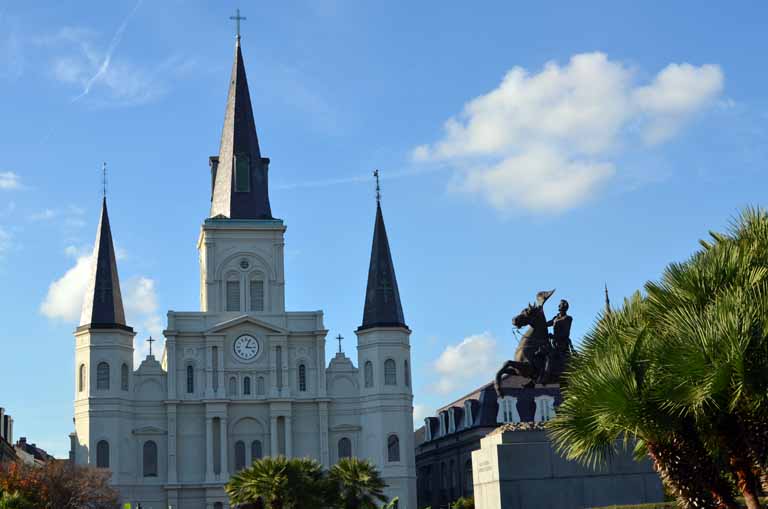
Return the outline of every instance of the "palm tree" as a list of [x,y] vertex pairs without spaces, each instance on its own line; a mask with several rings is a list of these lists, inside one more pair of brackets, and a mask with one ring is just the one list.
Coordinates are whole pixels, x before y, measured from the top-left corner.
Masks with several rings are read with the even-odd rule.
[[0,509],[33,509],[34,505],[25,498],[24,498],[22,494],[18,492],[11,493],[5,492],[7,493],[0,493]]
[[710,457],[693,428],[693,421],[670,414],[654,397],[655,372],[649,362],[654,336],[647,322],[647,304],[639,293],[625,301],[623,308],[603,316],[584,339],[579,354],[571,360],[563,402],[556,417],[548,426],[553,443],[565,457],[595,467],[608,461],[616,451],[618,440],[626,446],[634,440],[638,457],[647,453],[665,483],[676,493],[680,504],[683,508],[705,507],[738,508],[730,495],[730,488],[720,474],[720,468]]
[[243,470],[231,478],[224,488],[232,505],[262,505],[271,509],[296,509],[312,507],[322,507],[327,493],[322,468],[317,461],[309,459],[287,459],[282,456],[268,457],[255,461],[250,468]]
[[343,458],[329,470],[329,480],[331,485],[335,487],[337,494],[337,500],[335,506],[341,509],[376,509],[379,502],[386,502],[387,498],[383,492],[387,485],[381,478],[375,466],[367,460],[361,460],[357,458]]

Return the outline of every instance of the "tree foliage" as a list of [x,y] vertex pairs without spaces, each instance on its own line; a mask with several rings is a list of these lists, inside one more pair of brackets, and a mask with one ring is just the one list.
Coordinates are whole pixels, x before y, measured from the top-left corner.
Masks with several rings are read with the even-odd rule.
[[624,301],[624,306],[600,317],[570,365],[559,416],[548,425],[552,439],[565,456],[593,466],[608,461],[615,451],[617,441],[635,442],[637,455],[649,455],[665,483],[676,495],[681,507],[738,507],[734,499],[733,481],[750,509],[759,507],[760,478],[768,475],[768,215],[764,210],[749,209],[736,219],[726,233],[712,233],[687,262],[669,264],[659,281],[646,283],[644,295],[639,292]]

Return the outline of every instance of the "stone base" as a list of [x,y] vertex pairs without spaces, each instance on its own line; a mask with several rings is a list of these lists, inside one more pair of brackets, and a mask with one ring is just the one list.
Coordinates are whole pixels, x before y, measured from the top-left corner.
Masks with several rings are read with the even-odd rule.
[[472,452],[473,477],[475,505],[476,509],[580,509],[618,504],[634,504],[660,502],[664,499],[661,481],[648,460],[635,463],[630,452],[618,454],[608,465],[599,470],[592,470],[560,457],[553,448],[544,431],[505,431],[498,429],[481,439],[481,449]]

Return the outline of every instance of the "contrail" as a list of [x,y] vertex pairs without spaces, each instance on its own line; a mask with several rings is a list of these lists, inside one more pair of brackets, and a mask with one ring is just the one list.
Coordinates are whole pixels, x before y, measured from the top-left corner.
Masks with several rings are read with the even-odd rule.
[[109,45],[104,59],[95,74],[87,82],[82,93],[76,97],[71,102],[73,103],[88,95],[93,84],[108,70],[113,53],[122,39],[123,34],[130,20],[138,9],[142,2],[142,0],[137,0],[137,1],[134,7],[124,20],[115,33]]

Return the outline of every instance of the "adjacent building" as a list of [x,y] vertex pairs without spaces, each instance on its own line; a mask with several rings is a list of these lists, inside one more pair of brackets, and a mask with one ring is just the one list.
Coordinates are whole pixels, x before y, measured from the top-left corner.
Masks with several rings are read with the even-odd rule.
[[328,467],[344,457],[354,456],[371,460],[387,483],[386,495],[400,498],[400,509],[416,507],[416,477],[413,441],[410,334],[403,312],[381,205],[377,199],[366,294],[360,297],[364,312],[357,334],[357,366],[340,351],[326,367],[326,326],[323,311],[288,311],[285,305],[286,286],[284,268],[285,222],[273,215],[268,189],[270,159],[262,156],[255,126],[239,35],[236,44],[219,154],[210,158],[211,201],[209,218],[204,219],[197,242],[199,255],[200,311],[168,311],[164,350],[157,359],[152,353],[134,367],[134,329],[126,322],[106,199],[102,204],[93,257],[93,269],[75,338],[74,432],[70,457],[76,464],[89,464],[112,471],[111,483],[120,491],[122,501],[144,507],[168,507],[190,509],[224,509],[229,505],[223,488],[230,476],[263,456],[313,457]]
[[472,452],[480,448],[480,440],[493,430],[506,423],[530,423],[526,428],[536,427],[535,423],[542,423],[554,417],[556,408],[561,402],[560,388],[556,385],[540,386],[530,389],[521,387],[528,380],[513,376],[502,380],[504,398],[498,398],[492,383],[487,384],[467,395],[439,409],[436,415],[425,418],[425,425],[415,430],[418,508],[430,507],[434,509],[450,507],[450,503],[461,497],[473,497]]
[[10,415],[6,414],[4,408],[0,407],[0,463],[3,463],[16,460],[16,454],[13,445],[13,419]]
[[20,461],[31,466],[41,466],[56,459],[34,443],[28,443],[27,438],[25,437],[20,437],[14,447],[17,456]]

